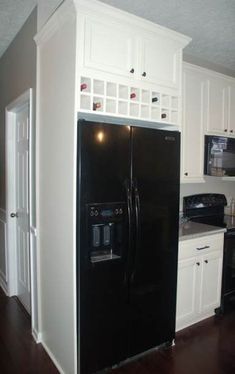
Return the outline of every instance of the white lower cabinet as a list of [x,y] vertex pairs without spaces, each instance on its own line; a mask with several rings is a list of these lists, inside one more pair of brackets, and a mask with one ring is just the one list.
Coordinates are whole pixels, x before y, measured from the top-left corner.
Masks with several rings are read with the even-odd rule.
[[224,233],[186,240],[179,243],[178,281],[177,282],[177,297],[176,328],[177,331],[202,320],[214,314],[214,310],[220,306],[220,302],[222,275],[223,243]]
[[200,259],[201,263],[201,271],[202,269],[201,278],[201,287],[200,298],[201,296],[200,305],[200,311],[203,313],[209,313],[216,307],[220,306],[221,290],[222,261],[222,255],[221,251],[214,251],[204,256]]

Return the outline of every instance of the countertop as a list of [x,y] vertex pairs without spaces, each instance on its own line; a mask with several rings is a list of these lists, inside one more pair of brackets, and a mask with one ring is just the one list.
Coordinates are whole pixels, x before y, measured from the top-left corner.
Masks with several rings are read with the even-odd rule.
[[213,226],[189,221],[184,223],[180,224],[179,229],[179,241],[182,241],[195,238],[214,234],[227,232],[225,228],[224,228]]

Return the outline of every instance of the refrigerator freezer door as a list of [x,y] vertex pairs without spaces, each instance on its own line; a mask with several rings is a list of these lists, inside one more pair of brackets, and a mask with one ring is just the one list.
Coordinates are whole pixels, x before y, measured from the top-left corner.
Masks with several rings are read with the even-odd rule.
[[133,128],[133,191],[136,220],[136,243],[133,255],[133,262],[130,271],[130,338],[129,355],[132,356],[166,342],[174,339],[177,271],[178,231],[179,187],[179,170],[180,144],[179,133],[140,128]]
[[[78,344],[80,348],[79,357],[81,373],[92,373],[121,361],[127,357],[127,300],[128,296],[126,278],[126,264],[128,241],[128,216],[125,180],[129,179],[130,161],[130,132],[129,127],[106,124],[83,122],[78,125],[78,214],[77,218],[78,240],[78,298],[79,302],[78,329],[79,340]],[[105,251],[112,251],[113,240],[123,244],[119,255],[99,256],[99,248]],[[94,249],[91,256],[91,245]]]

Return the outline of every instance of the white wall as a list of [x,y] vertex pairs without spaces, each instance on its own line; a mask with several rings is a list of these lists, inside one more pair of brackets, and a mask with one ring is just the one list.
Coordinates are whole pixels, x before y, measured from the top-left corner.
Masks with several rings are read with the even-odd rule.
[[[42,343],[52,358],[61,372],[68,374],[76,373],[76,342],[77,338],[76,325],[76,271],[76,253],[75,242],[76,228],[75,224],[76,208],[75,184],[76,180],[76,159],[75,155],[76,133],[75,88],[76,36],[76,26],[75,13],[72,2],[67,1],[52,17],[36,38],[38,45],[38,95],[37,134],[37,206],[39,269],[39,293],[41,302],[40,309],[40,326]],[[63,12],[65,8],[65,19],[63,19]]]

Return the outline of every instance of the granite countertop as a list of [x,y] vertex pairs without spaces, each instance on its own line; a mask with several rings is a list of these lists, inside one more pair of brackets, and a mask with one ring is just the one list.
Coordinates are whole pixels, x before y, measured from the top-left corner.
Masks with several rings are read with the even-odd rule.
[[205,224],[198,223],[190,221],[180,224],[179,229],[179,241],[181,241],[199,237],[210,235],[218,233],[222,233],[227,232],[225,228],[218,227]]

